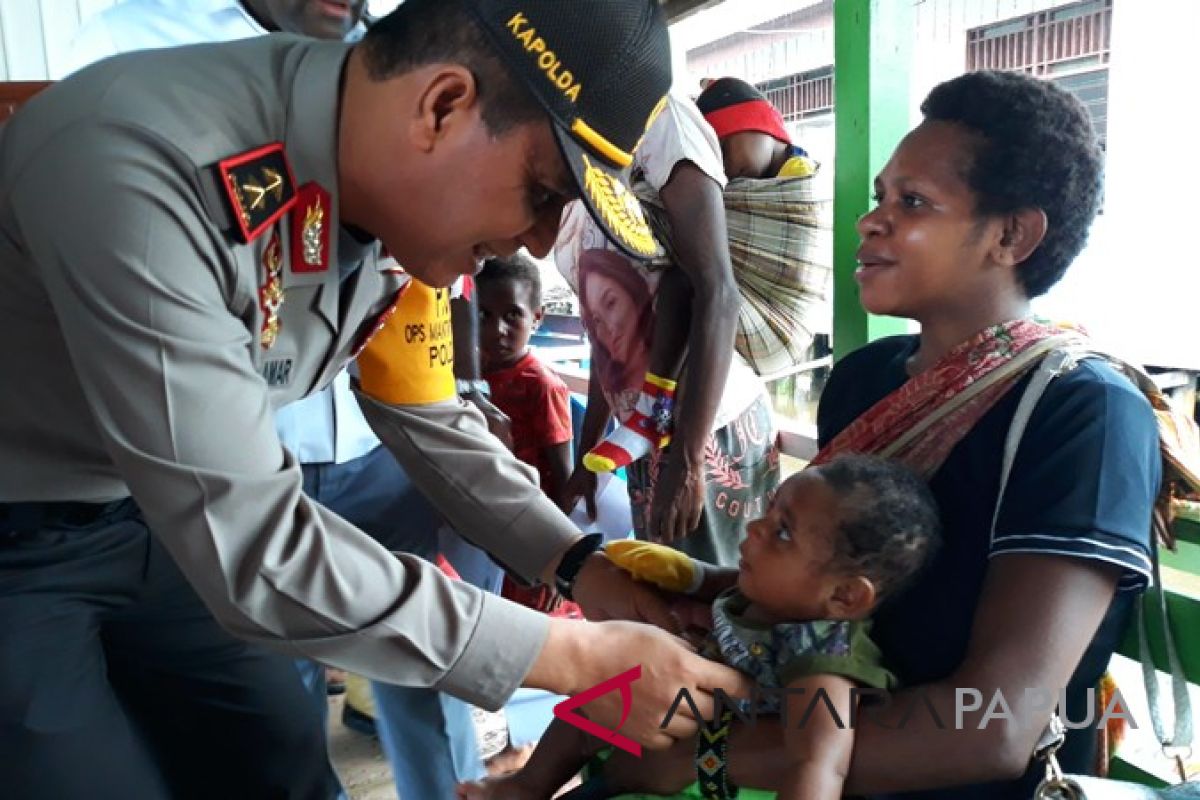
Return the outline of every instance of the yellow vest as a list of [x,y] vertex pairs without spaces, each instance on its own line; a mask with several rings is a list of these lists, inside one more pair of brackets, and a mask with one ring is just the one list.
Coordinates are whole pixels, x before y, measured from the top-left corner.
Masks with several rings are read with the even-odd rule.
[[357,359],[362,388],[371,397],[390,404],[426,404],[452,399],[456,393],[449,289],[436,289],[414,280],[400,298],[395,312],[381,331],[373,337]]

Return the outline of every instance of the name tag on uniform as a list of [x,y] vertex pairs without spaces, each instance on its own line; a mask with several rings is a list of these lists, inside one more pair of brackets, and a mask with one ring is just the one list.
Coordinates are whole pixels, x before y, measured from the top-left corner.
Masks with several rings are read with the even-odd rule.
[[288,386],[291,381],[294,363],[294,358],[283,358],[269,359],[264,362],[260,372],[268,387],[274,388]]

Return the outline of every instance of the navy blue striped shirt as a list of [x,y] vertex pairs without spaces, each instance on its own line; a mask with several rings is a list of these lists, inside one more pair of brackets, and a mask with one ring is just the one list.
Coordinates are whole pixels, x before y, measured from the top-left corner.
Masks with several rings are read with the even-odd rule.
[[[991,521],[997,498],[1005,439],[1028,376],[1014,386],[957,445],[929,483],[942,511],[945,543],[916,584],[878,610],[872,634],[889,666],[906,686],[936,680],[950,674],[963,660],[985,572],[991,557],[1006,553],[1040,553],[1103,561],[1124,567],[1118,594],[1067,689],[1069,719],[1086,720],[1085,689],[1096,684],[1124,630],[1133,595],[1147,585],[1150,572],[1150,529],[1152,508],[1162,471],[1153,411],[1139,390],[1104,362],[1089,360],[1051,382],[1032,414],[1018,450],[992,540]],[[818,420],[820,442],[823,446],[858,416],[908,380],[904,365],[919,344],[915,335],[881,339],[847,356],[835,366],[821,399]],[[1026,781],[910,795],[904,797],[1030,797],[1032,774]],[[1060,756],[1066,771],[1090,772],[1090,732],[1073,734]]]

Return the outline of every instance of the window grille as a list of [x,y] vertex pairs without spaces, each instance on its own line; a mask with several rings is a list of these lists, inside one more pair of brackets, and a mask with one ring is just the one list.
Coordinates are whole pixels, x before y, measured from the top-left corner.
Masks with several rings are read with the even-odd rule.
[[786,122],[792,122],[833,110],[833,69],[830,65],[824,67],[757,84],[757,87],[780,112]]

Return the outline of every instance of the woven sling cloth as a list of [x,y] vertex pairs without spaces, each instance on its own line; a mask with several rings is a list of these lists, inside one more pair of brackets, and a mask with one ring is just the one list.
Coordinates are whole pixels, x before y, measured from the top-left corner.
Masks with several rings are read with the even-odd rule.
[[[760,180],[738,179],[730,182],[724,194],[729,246],[734,275],[741,294],[735,348],[761,376],[779,373],[810,358],[809,349],[816,334],[831,331],[832,263],[832,199],[819,176]],[[660,200],[643,185],[637,191],[658,238],[672,251],[671,238],[687,232],[669,232]]]

